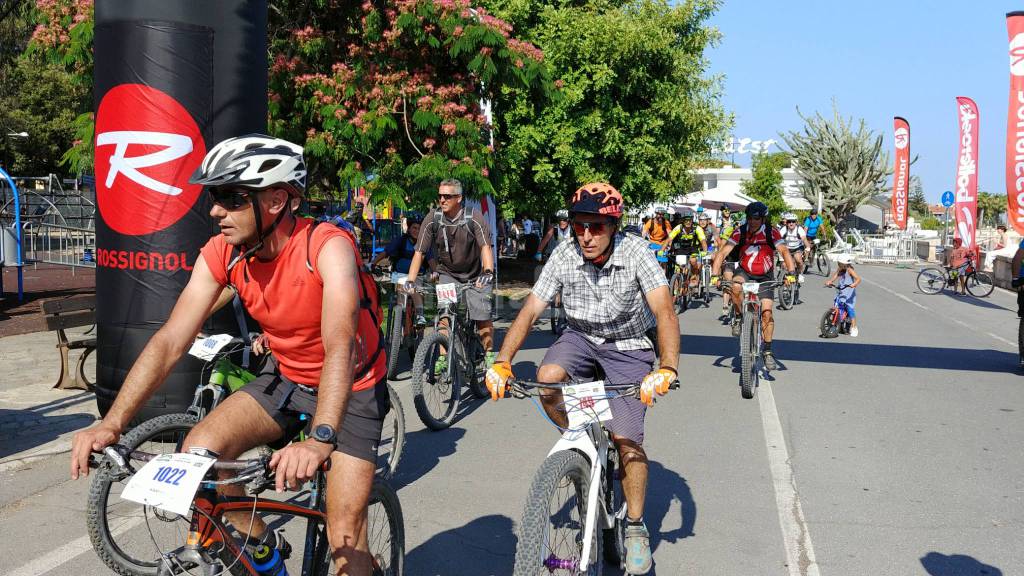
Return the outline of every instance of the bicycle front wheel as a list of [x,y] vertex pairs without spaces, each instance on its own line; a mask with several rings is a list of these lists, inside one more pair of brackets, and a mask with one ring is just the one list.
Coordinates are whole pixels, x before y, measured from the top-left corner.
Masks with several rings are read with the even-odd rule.
[[387,384],[389,395],[390,409],[384,420],[382,437],[378,447],[377,470],[377,476],[386,479],[393,476],[401,459],[405,436],[405,419],[403,406],[397,392],[391,385]]
[[688,306],[688,289],[684,275],[680,273],[676,273],[671,277],[670,286],[674,306],[677,314],[685,312]]
[[838,336],[838,325],[836,321],[838,314],[835,308],[831,308],[824,313],[821,319],[819,328],[821,337],[826,338],[834,338]]
[[[94,473],[87,501],[87,524],[89,536],[96,553],[109,568],[123,576],[156,576],[163,553],[177,549],[185,544],[189,525],[189,518],[123,499],[120,495],[130,477],[119,478],[108,468],[102,467]],[[172,453],[178,451],[187,434],[198,422],[198,418],[190,414],[179,413],[161,416],[145,421],[123,436],[120,443],[131,449],[152,453]]]
[[600,575],[602,570],[602,540],[599,536],[597,522],[589,537],[591,541],[590,558],[581,559],[584,537],[584,527],[590,476],[590,464],[579,452],[563,451],[549,456],[535,475],[523,514],[515,557],[514,576],[536,576],[553,574]]
[[831,261],[826,253],[822,252],[820,252],[815,256],[817,271],[823,276],[829,276],[831,273]]
[[455,376],[455,368],[449,358],[442,353],[442,349],[451,352],[451,346],[447,336],[439,332],[432,332],[424,338],[417,351],[412,370],[412,385],[414,393],[414,404],[421,421],[432,430],[440,430],[449,427],[454,421],[460,401],[461,391]]
[[[792,284],[788,285],[783,283],[778,285],[780,307],[785,310],[789,310],[793,308],[795,301],[795,289]],[[779,274],[777,276],[778,281],[782,282],[786,274],[785,272],[780,270]]]
[[404,560],[405,548],[403,515],[399,499],[393,488],[385,482],[377,481],[373,484],[367,510],[367,525],[368,547],[373,563],[371,575],[376,576],[401,576],[404,572]]
[[391,326],[390,326],[387,351],[387,378],[394,379],[398,371],[398,363],[400,352],[403,342],[405,310],[401,305],[396,305],[393,309],[391,315]]
[[921,270],[917,276],[916,282],[918,287],[921,292],[931,295],[938,294],[946,286],[946,277],[945,273],[942,269],[934,267],[928,267]]
[[991,294],[994,288],[992,279],[989,274],[982,272],[970,273],[966,278],[966,287],[968,292],[977,297],[986,297]]
[[759,354],[756,330],[760,330],[760,318],[754,316],[760,316],[745,311],[742,317],[740,339],[741,371],[741,394],[743,398],[750,399],[754,397],[756,382],[756,359]]

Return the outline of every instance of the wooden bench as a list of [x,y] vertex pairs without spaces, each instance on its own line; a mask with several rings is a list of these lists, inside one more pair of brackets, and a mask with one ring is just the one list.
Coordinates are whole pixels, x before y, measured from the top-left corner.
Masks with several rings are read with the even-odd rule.
[[[96,299],[94,294],[64,298],[44,300],[40,304],[46,330],[57,330],[58,341],[57,346],[61,356],[61,373],[54,388],[91,390],[94,383],[90,381],[85,373],[85,364],[88,357],[96,348],[96,340],[95,335],[69,339],[65,331],[68,329],[95,324],[95,315]],[[69,370],[69,352],[73,349],[83,349],[74,373]]]

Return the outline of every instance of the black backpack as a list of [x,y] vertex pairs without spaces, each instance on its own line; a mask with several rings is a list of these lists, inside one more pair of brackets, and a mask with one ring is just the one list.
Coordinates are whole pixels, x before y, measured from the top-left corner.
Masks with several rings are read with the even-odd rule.
[[[740,240],[734,251],[737,255],[737,262],[743,250],[747,244],[752,244],[748,242],[748,225],[745,223],[739,226]],[[773,259],[776,248],[774,244],[770,240],[772,229],[769,225],[764,225],[766,229],[766,242],[763,243],[772,251]],[[751,243],[753,244],[761,244],[761,242]]]

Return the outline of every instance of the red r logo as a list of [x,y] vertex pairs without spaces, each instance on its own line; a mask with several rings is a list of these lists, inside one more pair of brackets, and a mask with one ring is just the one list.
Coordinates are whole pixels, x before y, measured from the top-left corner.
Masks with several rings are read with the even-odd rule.
[[97,203],[105,224],[121,234],[138,236],[156,232],[172,226],[193,207],[201,191],[201,186],[188,184],[189,178],[206,154],[206,148],[198,127],[189,112],[170,96],[154,88],[140,84],[122,84],[108,91],[99,105],[96,120],[95,154]]

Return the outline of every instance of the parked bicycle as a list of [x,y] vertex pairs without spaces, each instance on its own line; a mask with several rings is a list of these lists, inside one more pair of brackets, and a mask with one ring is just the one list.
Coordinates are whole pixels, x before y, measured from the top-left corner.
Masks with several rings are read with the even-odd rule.
[[[760,282],[742,282],[741,327],[739,342],[739,354],[741,362],[740,380],[742,397],[746,399],[753,399],[759,384],[760,373],[763,368],[762,343],[761,299],[758,294],[762,286],[767,285],[774,290],[778,285],[779,281]],[[729,288],[734,282],[722,280],[720,284],[724,290]]]
[[[325,576],[336,573],[332,563],[332,549],[327,539],[325,505],[326,476],[322,467],[302,491],[305,497],[286,501],[260,499],[259,494],[274,487],[274,472],[269,469],[269,458],[262,456],[251,460],[215,460],[202,478],[192,496],[188,514],[183,515],[171,510],[172,497],[157,505],[146,505],[145,526],[173,524],[182,538],[178,545],[164,547],[165,541],[152,540],[147,562],[143,565],[136,564],[133,559],[119,557],[115,548],[96,549],[107,565],[122,575],[226,574],[258,576],[264,574],[270,557],[266,547],[256,546],[252,539],[226,524],[223,518],[226,513],[249,512],[253,520],[257,516],[273,516],[282,520],[305,519],[305,536],[301,552],[290,563],[286,557],[281,560],[290,573],[305,576]],[[378,479],[372,484],[367,517],[370,559],[374,576],[399,575],[403,573],[404,555],[404,524],[399,499],[385,481]],[[141,472],[148,474],[136,479],[152,493],[163,483],[178,485],[189,473],[185,466],[177,469],[175,457],[192,455],[157,454],[134,450],[124,445],[116,444],[105,449],[103,458],[93,458],[89,466],[99,468],[97,475],[124,482]],[[247,497],[225,497],[218,494],[217,486],[245,485]],[[131,463],[155,461],[154,465],[136,470]],[[216,472],[232,472],[233,476],[223,480]],[[167,462],[149,477],[156,463]],[[270,551],[280,556],[280,549]],[[287,549],[283,555],[291,557]]]
[[458,305],[472,284],[451,283],[434,286],[437,297],[437,313],[434,324],[434,331],[426,335],[417,350],[412,369],[412,383],[415,407],[420,418],[430,430],[440,430],[448,427],[454,422],[461,400],[463,386],[467,386],[476,398],[489,398],[484,380],[483,367],[485,352],[473,322],[464,307]]
[[602,573],[602,560],[625,570],[624,532],[626,511],[625,502],[615,480],[618,476],[618,452],[614,449],[609,433],[601,423],[612,415],[605,401],[617,396],[639,396],[639,384],[607,385],[602,382],[551,384],[511,380],[508,394],[519,399],[536,396],[544,389],[561,391],[564,399],[563,407],[569,416],[570,429],[565,430],[534,476],[520,526],[513,575],[518,576],[535,576],[539,574],[598,575]]
[[826,338],[836,338],[840,334],[849,334],[850,330],[850,322],[849,309],[847,303],[847,298],[843,293],[844,287],[836,286],[837,293],[834,300],[832,307],[823,314],[819,326],[821,337]]
[[[919,271],[916,281],[918,287],[923,293],[931,295],[940,293],[943,289],[948,287],[956,291],[958,283],[961,279],[958,269],[947,266],[928,266]],[[994,288],[992,277],[987,273],[977,270],[974,258],[970,256],[966,269],[963,273],[963,279],[966,283],[966,290],[972,295],[978,297],[986,297],[991,294]]]
[[831,261],[825,251],[826,246],[821,243],[821,238],[814,238],[811,244],[811,249],[806,253],[802,274],[806,274],[814,267],[820,275],[827,277],[831,275]]
[[[94,548],[102,560],[113,570],[125,576],[151,576],[156,574],[160,549],[171,549],[182,540],[181,518],[120,498],[127,478],[114,475],[98,474],[93,477],[87,501],[88,532]],[[244,341],[238,337],[220,341],[223,347],[215,351],[201,372],[205,379],[196,389],[192,403],[185,412],[163,415],[144,421],[122,436],[120,443],[129,449],[152,453],[173,453],[178,451],[190,430],[225,398],[255,378],[255,374],[235,364],[231,358],[243,351]],[[402,455],[405,436],[404,410],[396,392],[388,385],[391,409],[384,423],[384,434],[379,445],[377,469],[378,477],[389,478],[394,474]],[[264,446],[256,449],[256,454],[268,458],[272,450]],[[218,341],[216,337],[202,338],[198,342]]]

